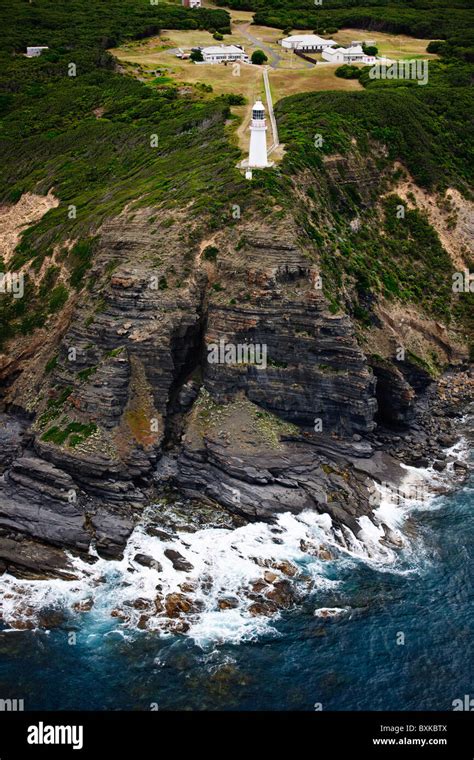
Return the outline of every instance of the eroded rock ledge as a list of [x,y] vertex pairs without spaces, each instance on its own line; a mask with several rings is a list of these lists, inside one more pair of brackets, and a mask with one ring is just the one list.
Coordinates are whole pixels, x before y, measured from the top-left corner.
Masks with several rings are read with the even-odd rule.
[[[210,241],[218,256],[207,261],[184,212],[176,213],[174,226],[167,224],[167,215],[144,209],[109,221],[101,230],[90,296],[79,302],[61,339],[52,372],[37,367],[33,386],[17,358],[14,375],[4,375],[6,413],[1,420],[0,563],[19,574],[64,575],[71,571],[62,549],[86,554],[92,546],[107,558],[119,556],[145,505],[155,502],[168,488],[188,501],[221,506],[247,520],[271,520],[278,512],[310,509],[329,514],[337,527],[359,531],[357,517],[373,515],[369,499],[372,479],[399,481],[403,475],[399,463],[410,458],[443,462],[442,446],[458,434],[454,423],[463,411],[469,392],[467,373],[452,397],[443,400],[428,377],[409,363],[402,367],[366,356],[348,316],[332,313],[317,283],[319,273],[316,254],[297,243],[297,231],[288,217],[273,229],[254,221],[217,232]],[[263,369],[247,364],[212,364],[207,361],[207,346],[222,339],[231,344],[249,343],[266,345],[267,363]],[[450,394],[449,382],[440,388]]]

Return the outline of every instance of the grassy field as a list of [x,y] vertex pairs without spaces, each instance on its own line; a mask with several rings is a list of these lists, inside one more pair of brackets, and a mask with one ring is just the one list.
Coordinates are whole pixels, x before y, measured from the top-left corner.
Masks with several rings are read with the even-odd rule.
[[[264,98],[264,92],[261,67],[243,64],[236,71],[232,65],[196,65],[190,61],[177,58],[173,52],[177,47],[188,48],[197,45],[217,44],[210,33],[205,31],[193,31],[174,30],[163,32],[161,36],[138,42],[131,43],[110,51],[122,64],[129,73],[152,84],[156,77],[168,77],[177,83],[199,89],[200,84],[211,85],[212,91],[208,97],[236,93],[242,94],[250,104],[259,97]],[[300,92],[331,90],[355,91],[362,89],[357,80],[340,79],[333,74],[338,66],[324,66],[312,68],[303,68],[305,63],[289,52],[285,54],[280,66],[270,71],[270,80],[275,104],[281,98]],[[250,110],[247,106],[232,107],[232,113],[241,120],[235,134],[236,142],[241,150],[248,151]],[[251,34],[256,37],[261,35],[266,44],[276,45],[276,41],[281,35],[280,31],[265,28],[251,27]],[[226,41],[244,45],[247,51],[251,46],[246,39],[240,36],[234,24],[235,33],[226,36]],[[280,55],[284,52],[278,47]]]
[[[232,22],[246,22],[251,23],[253,19],[254,15],[254,11],[247,11],[228,8],[225,8],[231,17]],[[210,0],[203,0],[202,6],[211,9],[215,9],[219,7]],[[180,3],[180,0],[176,1]]]
[[[261,68],[242,64],[237,72],[232,65],[196,65],[189,61],[176,58],[174,51],[178,48],[189,49],[195,46],[205,46],[217,44],[210,32],[197,30],[169,30],[156,37],[127,44],[111,51],[130,73],[146,81],[153,82],[157,76],[166,77],[180,84],[202,90],[201,85],[211,85],[212,91],[209,96],[237,93],[242,94],[250,104],[258,97],[264,97]],[[248,34],[274,52],[279,63],[269,71],[274,103],[285,97],[299,93],[329,91],[357,92],[363,89],[358,80],[343,79],[334,76],[338,65],[310,66],[291,52],[282,48],[277,42],[283,36],[280,29],[249,24],[253,14],[243,11],[232,11],[232,35],[225,35],[225,43],[242,45],[249,54],[258,46],[249,39]],[[358,29],[343,29],[331,36],[342,45],[348,45],[354,40],[373,40],[379,49],[379,54],[394,59],[421,57],[438,58],[426,53],[427,40]],[[248,151],[250,110],[248,105],[233,107],[232,113],[240,119],[240,124],[235,133],[234,139],[242,151]],[[301,30],[297,33],[311,33],[312,30]],[[323,60],[319,54],[313,56],[317,60]]]
[[[129,66],[131,72],[146,79],[156,75],[167,76],[179,83],[195,86],[204,83],[212,86],[214,95],[226,94],[238,92],[251,100],[262,93],[260,68],[241,64],[239,75],[235,76],[232,65],[208,65],[198,66],[189,61],[176,58],[174,51],[177,47],[187,49],[192,47],[218,44],[208,31],[171,30],[144,41],[131,43],[109,51],[122,63]],[[336,66],[308,68],[307,64],[292,53],[283,49],[276,43],[281,37],[281,30],[255,26],[250,26],[249,32],[274,50],[282,58],[277,68],[270,73],[275,100],[299,92],[330,90],[356,90],[361,88],[357,81],[340,79],[334,76]],[[232,35],[225,35],[225,43],[241,44],[250,54],[254,47],[239,29],[239,25],[233,24]],[[346,30],[349,37],[352,30]]]
[[398,35],[381,32],[372,32],[361,29],[342,29],[330,37],[342,45],[348,45],[353,41],[373,41],[377,47],[380,55],[391,59],[416,58],[437,59],[438,55],[426,53],[426,50],[429,40],[425,39],[419,39],[400,34]]
[[152,39],[144,43],[135,43],[110,51],[120,62],[130,68],[131,72],[145,79],[153,79],[156,75],[169,77],[179,84],[195,86],[201,84],[212,85],[212,95],[239,93],[250,99],[261,94],[262,69],[243,63],[238,70],[231,65],[195,65],[192,61],[179,59],[170,51],[177,47],[188,47],[199,44],[217,44],[207,32],[192,31],[187,38],[184,32],[178,33],[173,32],[164,32],[162,37]]
[[306,70],[297,70],[291,71],[280,69],[271,72],[270,76],[270,80],[275,103],[281,99],[290,95],[306,92],[331,91],[357,91],[363,89],[358,80],[347,80],[336,77],[334,73],[338,66],[329,65]]

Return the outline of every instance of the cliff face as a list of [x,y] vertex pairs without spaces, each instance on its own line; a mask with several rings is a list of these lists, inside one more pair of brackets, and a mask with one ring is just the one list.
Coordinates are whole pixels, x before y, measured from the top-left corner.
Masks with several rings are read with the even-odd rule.
[[372,430],[375,410],[374,381],[365,358],[355,339],[353,327],[347,315],[331,314],[319,284],[319,270],[309,254],[296,244],[297,232],[283,223],[279,229],[260,229],[255,235],[252,223],[239,229],[239,235],[226,233],[214,240],[219,252],[218,273],[226,284],[224,292],[210,299],[205,341],[208,346],[223,340],[232,344],[254,344],[266,347],[266,369],[237,365],[206,363],[204,383],[215,398],[224,400],[240,389],[255,403],[289,421],[312,429],[317,419],[326,433],[335,432],[348,435]]
[[[373,450],[376,420],[405,425],[412,421],[415,399],[432,382],[429,374],[407,362],[397,367],[387,358],[370,359],[359,330],[348,316],[332,308],[322,290],[317,250],[303,241],[294,214],[286,213],[266,218],[249,212],[245,221],[222,228],[206,239],[185,211],[128,210],[99,229],[89,285],[49,328],[55,330],[53,349],[47,327],[38,332],[2,366],[6,414],[1,428],[3,481],[0,485],[0,558],[18,572],[65,572],[53,546],[86,552],[93,543],[104,556],[119,556],[145,504],[152,502],[162,488],[174,488],[182,497],[221,505],[249,519],[269,519],[278,512],[311,509],[328,513],[337,525],[358,532],[357,517],[371,514],[369,473],[380,479],[400,478],[401,472],[396,462]],[[259,347],[265,351],[264,362],[212,360],[211,350],[221,346]],[[41,351],[42,334],[49,351]],[[375,329],[385,332],[382,320]],[[12,542],[18,546],[16,562]]]

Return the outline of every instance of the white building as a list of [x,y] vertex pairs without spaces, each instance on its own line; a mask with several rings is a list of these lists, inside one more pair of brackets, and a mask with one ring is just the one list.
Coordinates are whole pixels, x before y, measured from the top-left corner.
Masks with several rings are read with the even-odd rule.
[[248,164],[248,168],[264,168],[269,166],[267,151],[267,144],[266,135],[267,129],[264,104],[258,100],[254,105],[252,111],[252,118],[250,128],[250,147]]
[[200,8],[202,5],[201,0],[182,0],[182,4],[184,7],[193,8]]
[[371,64],[375,63],[377,59],[375,55],[367,55],[363,50],[362,45],[356,45],[346,48],[341,47],[337,48],[329,48],[322,51],[322,58],[326,61],[333,63],[348,64],[358,63]]
[[242,48],[236,45],[223,45],[217,46],[212,46],[201,48],[204,63],[209,63],[214,64],[229,61],[238,61],[249,62],[249,57]]
[[315,34],[304,34],[302,35],[292,35],[281,40],[281,46],[286,49],[299,50],[302,52],[319,52],[329,47],[338,45],[334,40],[327,40]]
[[50,48],[47,46],[31,46],[27,47],[26,57],[32,58],[33,57],[37,57],[41,55],[41,54],[44,50],[48,50]]

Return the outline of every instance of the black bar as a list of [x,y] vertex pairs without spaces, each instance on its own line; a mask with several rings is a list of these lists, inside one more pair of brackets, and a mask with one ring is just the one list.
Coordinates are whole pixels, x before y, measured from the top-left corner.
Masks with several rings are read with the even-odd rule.
[[[255,756],[255,752],[278,752],[293,758],[297,752],[305,752],[305,757],[316,758],[362,757],[387,758],[448,758],[452,760],[473,760],[473,715],[469,712],[226,712],[79,712],[0,712],[0,760],[16,760],[23,757],[96,758],[104,755],[113,759],[150,757],[154,759],[168,756],[183,757],[183,752],[205,752],[225,757],[229,753]],[[48,744],[48,738],[70,740],[69,744]],[[62,733],[56,733],[55,727],[70,727]],[[43,744],[28,743],[28,737],[32,740],[43,740]]]

